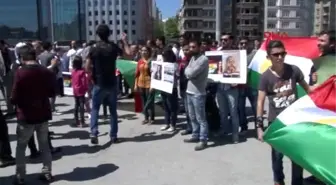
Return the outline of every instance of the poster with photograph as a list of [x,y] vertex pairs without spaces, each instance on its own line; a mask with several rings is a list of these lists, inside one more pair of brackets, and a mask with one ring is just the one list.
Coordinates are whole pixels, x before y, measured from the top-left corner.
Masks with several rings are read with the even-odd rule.
[[63,78],[64,94],[65,95],[69,96],[73,96],[73,91],[71,81],[71,73],[69,72],[62,72]]
[[156,61],[152,61],[151,68],[151,88],[155,89],[169,93],[172,93],[174,82],[175,74],[177,67],[178,66],[174,63]]
[[222,51],[210,51],[206,52],[206,56],[208,57],[209,61],[209,75],[208,77],[210,81],[215,82],[225,83],[232,84],[245,84],[247,79],[247,60],[246,51],[244,50],[224,50]]

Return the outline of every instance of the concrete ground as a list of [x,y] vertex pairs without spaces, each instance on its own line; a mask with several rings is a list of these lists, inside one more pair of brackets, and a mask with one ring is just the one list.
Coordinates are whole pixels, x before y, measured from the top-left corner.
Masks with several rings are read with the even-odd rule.
[[[59,116],[54,116],[50,130],[56,133],[53,145],[62,147],[63,151],[54,156],[53,167],[53,173],[55,177],[55,185],[135,185],[256,185],[272,185],[272,178],[270,148],[266,143],[261,143],[254,138],[254,131],[250,130],[247,136],[247,140],[238,144],[230,144],[224,139],[215,142],[209,141],[209,147],[205,151],[194,152],[194,144],[186,144],[182,141],[187,136],[181,136],[179,132],[173,133],[161,132],[160,128],[163,124],[163,118],[162,113],[157,117],[158,123],[154,125],[141,125],[142,115],[133,113],[133,102],[129,100],[123,100],[119,105],[119,135],[124,142],[107,146],[108,138],[109,125],[104,124],[100,125],[100,146],[96,147],[90,145],[88,138],[88,128],[73,128],[69,126],[74,120],[73,115],[73,100],[70,96],[57,100],[58,108],[63,114]],[[42,166],[38,162],[27,159],[27,182],[32,185],[40,185],[37,176]],[[14,166],[0,169],[0,185],[11,185],[11,177],[15,170]],[[8,120],[12,149],[15,154],[16,141],[15,134],[16,120]],[[290,175],[290,162],[285,157],[284,164],[284,170],[287,177],[286,181],[289,185]],[[182,115],[179,126],[185,120]],[[29,149],[26,154],[29,155]]]

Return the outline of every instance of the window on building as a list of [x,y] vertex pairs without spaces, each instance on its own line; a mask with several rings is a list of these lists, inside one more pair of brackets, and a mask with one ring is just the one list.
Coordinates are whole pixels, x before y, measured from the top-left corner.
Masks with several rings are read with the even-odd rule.
[[116,12],[116,15],[119,15],[120,13],[118,9]]
[[112,11],[109,11],[109,15],[112,15]]
[[288,10],[282,10],[282,16],[285,17],[289,17],[290,15],[290,11]]
[[105,15],[105,11],[101,11],[103,12],[100,14]]
[[117,20],[117,25],[120,25],[120,20]]
[[101,2],[101,6],[105,6],[105,1],[99,1]]
[[123,11],[123,15],[127,15],[127,11]]
[[96,11],[94,12],[95,16],[98,16],[98,11]]
[[134,20],[132,20],[132,25],[135,25],[136,23],[136,21]]
[[124,25],[128,25],[128,21],[124,20]]
[[282,0],[282,5],[287,6],[291,5],[291,0]]
[[92,36],[93,34],[93,32],[91,31],[89,31],[89,35]]
[[216,4],[215,3],[214,0],[209,0],[209,4],[212,5]]
[[97,19],[95,22],[95,25],[98,25],[99,23],[99,21]]
[[299,29],[303,28],[303,26],[301,22],[297,22],[296,24],[296,28]]
[[111,21],[110,19],[109,24],[112,25],[113,23],[112,19]]
[[89,0],[88,5],[88,6],[92,6],[91,2]]
[[250,9],[246,8],[245,10],[244,8],[244,13],[246,14],[250,14],[251,13]]
[[269,23],[267,24],[267,28],[273,29],[271,28],[276,28],[276,24],[274,23]]
[[240,20],[236,20],[236,25],[240,25]]
[[244,34],[244,36],[250,36],[250,32],[249,31],[245,31]]
[[275,18],[276,16],[276,11],[268,11],[267,14],[268,17],[271,18]]
[[104,20],[102,20],[102,24],[106,24],[106,21]]
[[119,5],[119,0],[115,0],[116,5]]
[[132,35],[135,35],[136,33],[136,31],[134,30],[132,30]]
[[112,0],[109,0],[108,4],[111,6],[112,4]]
[[89,21],[88,24],[90,27],[92,25],[92,21]]
[[135,15],[135,11],[133,9],[132,14],[133,15]]
[[276,6],[276,0],[268,0],[268,6]]
[[98,6],[98,1],[96,0],[94,2],[94,6]]
[[88,16],[92,16],[92,12],[90,10],[88,13]]
[[244,24],[247,25],[251,24],[250,23],[250,20],[244,20]]
[[136,1],[134,0],[132,0],[132,5],[135,5],[136,3]]
[[120,34],[120,30],[117,30],[117,34],[119,35]]
[[290,26],[290,22],[286,21],[284,21],[281,23],[281,27],[284,28],[289,28]]

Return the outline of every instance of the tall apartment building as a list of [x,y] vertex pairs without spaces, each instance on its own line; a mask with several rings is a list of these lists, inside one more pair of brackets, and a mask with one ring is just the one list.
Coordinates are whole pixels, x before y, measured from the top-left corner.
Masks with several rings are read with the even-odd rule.
[[115,41],[119,40],[122,33],[126,33],[130,42],[136,42],[144,40],[151,37],[153,31],[152,8],[152,0],[140,0],[142,1],[134,0],[86,0],[86,18],[87,36],[87,40],[96,40],[97,38],[95,31],[99,24],[105,24],[109,26],[111,30],[111,35],[110,39]]
[[[259,38],[263,29],[263,0],[222,0],[220,5],[222,8],[220,9],[221,15],[221,32],[231,33],[237,37],[247,36],[253,39]],[[180,14],[181,19],[180,24],[180,31],[185,34],[190,36],[199,38],[199,37],[215,39],[216,19],[216,0],[184,0],[182,6]]]
[[284,32],[291,36],[310,36],[313,31],[313,24],[314,4],[312,0],[265,0],[265,11],[264,26],[264,30],[268,32]]
[[324,30],[335,30],[336,22],[335,16],[336,12],[335,13],[336,5],[336,0],[315,0],[314,22],[314,33],[318,33]]

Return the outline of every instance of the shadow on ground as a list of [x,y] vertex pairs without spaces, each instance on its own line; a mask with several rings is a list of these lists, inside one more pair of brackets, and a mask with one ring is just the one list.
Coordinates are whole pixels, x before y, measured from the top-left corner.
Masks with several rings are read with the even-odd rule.
[[[76,182],[80,182],[94,180],[98,179],[107,175],[114,172],[119,169],[119,167],[113,164],[102,164],[96,167],[80,167],[74,168],[71,172],[63,174],[59,174],[54,176],[54,182],[61,181]],[[27,184],[42,185],[46,185],[46,183],[39,182],[38,180],[39,174],[30,174],[26,176],[26,180]],[[0,177],[0,184],[7,185],[11,184],[12,179],[13,181],[13,176],[9,176],[5,177]]]

